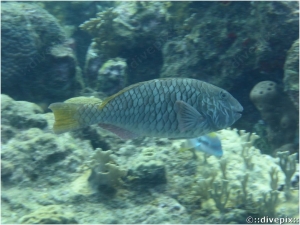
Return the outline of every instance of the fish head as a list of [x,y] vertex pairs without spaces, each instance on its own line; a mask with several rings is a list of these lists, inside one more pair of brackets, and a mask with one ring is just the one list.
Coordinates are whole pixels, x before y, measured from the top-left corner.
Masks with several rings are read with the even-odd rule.
[[213,86],[209,95],[210,96],[206,101],[202,101],[202,107],[205,109],[201,112],[206,112],[206,115],[212,127],[216,130],[218,130],[226,128],[230,126],[239,119],[242,115],[243,108],[242,106],[230,93],[223,89]]

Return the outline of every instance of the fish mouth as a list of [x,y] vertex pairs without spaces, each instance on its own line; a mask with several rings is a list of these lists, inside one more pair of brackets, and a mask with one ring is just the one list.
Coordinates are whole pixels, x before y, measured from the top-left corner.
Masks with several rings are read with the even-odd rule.
[[236,107],[234,111],[235,113],[236,114],[240,116],[241,116],[244,109],[243,108],[240,104],[238,107]]
[[235,116],[236,120],[240,118],[241,118],[242,114],[242,111],[235,111],[234,114],[235,112]]

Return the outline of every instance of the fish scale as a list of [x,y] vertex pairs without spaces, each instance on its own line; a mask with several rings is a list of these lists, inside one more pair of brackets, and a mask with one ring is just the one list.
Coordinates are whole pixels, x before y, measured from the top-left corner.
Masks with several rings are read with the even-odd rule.
[[87,104],[59,103],[50,104],[49,108],[54,112],[55,119],[54,132],[60,133],[80,128],[96,123],[123,138],[132,138],[140,136],[177,138],[191,138],[200,136],[232,125],[236,120],[240,118],[243,108],[235,98],[226,91],[220,88],[205,82],[193,79],[183,78],[168,78],[166,79],[157,79],[132,85],[109,97],[100,104],[93,103],[89,104],[89,100],[87,98]]

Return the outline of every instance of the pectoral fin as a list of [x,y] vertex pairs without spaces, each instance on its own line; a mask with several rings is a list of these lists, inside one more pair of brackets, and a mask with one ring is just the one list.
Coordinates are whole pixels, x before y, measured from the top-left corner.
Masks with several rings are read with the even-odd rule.
[[199,123],[203,122],[205,118],[193,107],[187,103],[183,101],[176,101],[175,104],[175,110],[177,114],[177,119],[179,124],[179,128],[181,132],[184,132],[188,130],[196,127]]

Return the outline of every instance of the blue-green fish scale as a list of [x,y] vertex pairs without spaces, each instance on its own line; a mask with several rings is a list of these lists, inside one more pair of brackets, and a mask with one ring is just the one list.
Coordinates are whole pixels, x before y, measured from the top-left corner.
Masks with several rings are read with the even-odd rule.
[[154,81],[144,83],[125,92],[117,96],[113,99],[109,101],[103,109],[102,116],[102,121],[109,124],[113,124],[133,132],[140,132],[147,136],[174,136],[174,132],[180,135],[178,131],[178,122],[176,118],[176,114],[174,108],[175,101],[180,100],[185,101],[190,104],[193,102],[189,98],[197,98],[196,93],[196,87],[190,82],[180,79],[181,82],[171,79],[167,80],[152,80]]
[[[169,78],[167,79],[158,79],[140,83],[127,88],[112,97],[102,106],[97,105],[83,106],[80,115],[80,123],[86,123],[86,125],[98,123],[110,124],[143,136],[165,137],[178,138],[187,138],[196,137],[229,126],[239,118],[233,111],[241,111],[242,107],[229,93],[222,89],[210,84],[198,80],[182,78]],[[199,123],[199,126],[189,130],[181,130],[175,104],[177,101],[182,101],[196,109],[205,121]],[[222,100],[219,93],[225,93],[228,99]]]

